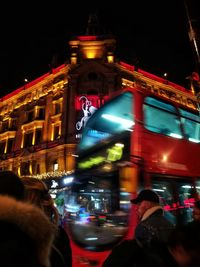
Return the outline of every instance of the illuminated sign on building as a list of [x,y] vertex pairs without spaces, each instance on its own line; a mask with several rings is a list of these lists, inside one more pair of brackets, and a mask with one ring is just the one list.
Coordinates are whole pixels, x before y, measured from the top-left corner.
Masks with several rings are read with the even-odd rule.
[[105,101],[108,97],[109,96],[98,97],[100,96],[93,95],[89,95],[87,96],[83,95],[81,96],[77,96],[75,99],[75,108],[78,114],[77,118],[78,118],[75,126],[78,133],[75,137],[80,138],[82,129],[85,127],[86,123],[91,116]]
[[90,116],[98,109],[96,107],[92,105],[92,101],[91,101],[85,96],[81,96],[79,99],[80,102],[82,102],[81,106],[82,112],[82,116],[78,122],[76,124],[76,128],[78,131],[82,129],[82,128],[86,126],[85,125]]

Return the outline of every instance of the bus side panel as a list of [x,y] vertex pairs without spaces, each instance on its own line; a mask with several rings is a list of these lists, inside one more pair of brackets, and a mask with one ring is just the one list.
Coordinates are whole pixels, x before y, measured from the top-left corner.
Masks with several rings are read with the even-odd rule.
[[142,156],[145,163],[145,167],[148,172],[160,173],[172,175],[180,175],[189,177],[190,176],[199,176],[200,172],[200,166],[199,161],[197,155],[200,155],[200,144],[193,143],[186,140],[182,140],[150,132],[144,129],[141,140],[142,140]]

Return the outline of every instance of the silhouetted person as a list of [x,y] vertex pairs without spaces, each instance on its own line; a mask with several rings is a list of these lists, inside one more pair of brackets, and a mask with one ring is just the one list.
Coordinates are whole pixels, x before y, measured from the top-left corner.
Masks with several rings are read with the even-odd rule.
[[103,264],[102,267],[200,267],[200,221],[194,221],[187,224],[183,225],[176,226],[171,232],[169,236],[168,240],[166,244],[163,243],[157,250],[152,250],[148,247],[138,245],[136,240],[128,240],[124,241],[120,244],[114,248]]
[[33,205],[24,202],[24,186],[20,178],[14,173],[10,171],[0,171],[0,267],[11,267],[15,266],[24,267],[37,267],[41,266],[50,267],[50,262],[49,260],[51,248],[54,237],[54,230],[47,217],[41,210]]
[[46,185],[40,180],[36,178],[27,177],[23,177],[22,180],[24,184],[25,188],[25,199],[29,202],[36,205],[49,217],[49,221],[56,227],[56,235],[54,241],[50,258],[51,262],[51,267],[72,267],[72,253],[70,244],[70,240],[66,232],[59,223],[59,216],[58,211],[54,204],[54,202],[49,193]]
[[200,267],[200,221],[194,221],[187,224],[177,226],[172,232],[169,237],[168,244],[168,249],[173,259],[176,263],[178,265],[173,265],[169,262],[169,258],[168,254],[164,259],[167,265],[171,267],[175,266],[186,267]]
[[[103,264],[103,267],[147,267],[159,267],[164,266],[163,259],[168,251],[167,247],[167,243],[169,235],[174,227],[163,215],[163,210],[159,203],[159,197],[153,190],[145,189],[140,192],[136,198],[131,200],[131,203],[137,205],[137,210],[139,218],[139,222],[135,230],[135,235],[133,240],[125,240],[115,247],[114,247],[112,251]],[[160,257],[160,254],[164,256]]]
[[159,196],[153,191],[149,189],[145,189],[140,192],[136,198],[131,200],[131,203],[136,205],[139,218],[139,222],[135,230],[135,238],[144,245],[152,247],[153,246],[159,246],[159,244],[167,241],[170,233],[175,226],[164,217],[164,212],[159,202]]

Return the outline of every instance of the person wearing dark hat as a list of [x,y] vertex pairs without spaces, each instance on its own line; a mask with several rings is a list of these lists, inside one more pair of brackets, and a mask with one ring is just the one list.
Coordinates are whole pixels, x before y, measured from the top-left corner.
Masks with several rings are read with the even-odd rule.
[[158,246],[167,242],[170,233],[175,226],[165,218],[163,210],[160,204],[159,197],[153,190],[147,189],[143,189],[138,195],[135,199],[131,199],[131,203],[136,205],[139,219],[139,222],[135,230],[135,237],[141,244],[145,246],[150,247]]
[[200,200],[196,200],[194,204],[192,215],[192,217],[194,221],[200,221]]
[[40,209],[35,206],[25,202],[24,198],[25,194],[25,188],[20,178],[12,171],[0,171],[0,267],[11,267],[15,266],[26,267],[50,267],[50,254],[55,234],[55,230],[46,215]]
[[[124,240],[113,248],[111,252],[103,263],[102,267],[147,267],[145,266],[154,267],[177,267],[177,266],[168,250],[167,245],[168,237],[174,226],[164,218],[162,208],[159,203],[159,197],[154,191],[147,189],[141,191],[135,199],[130,199],[131,203],[136,205],[139,218],[139,222],[135,230],[135,237],[131,240]],[[165,266],[165,260],[168,263]]]

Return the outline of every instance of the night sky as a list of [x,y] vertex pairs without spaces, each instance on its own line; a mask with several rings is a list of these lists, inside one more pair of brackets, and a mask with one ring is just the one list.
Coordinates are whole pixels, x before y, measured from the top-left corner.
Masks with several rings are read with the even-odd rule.
[[[188,36],[188,28],[183,0],[142,0],[138,1],[132,0],[130,5],[130,1],[108,1],[91,1],[90,3],[86,1],[65,1],[56,0],[54,5],[50,2],[46,2],[27,1],[27,5],[19,2],[15,3],[8,2],[1,6],[0,13],[0,97],[1,97],[23,85],[25,77],[30,81],[48,72],[52,65],[59,66],[67,61],[69,54],[68,42],[73,36],[85,34],[89,15],[94,13],[98,16],[99,22],[105,32],[112,33],[117,40],[116,53],[116,58],[133,65],[137,65],[144,70],[156,75],[161,76],[166,72],[168,73],[168,79],[186,87],[188,82],[186,78],[195,70],[195,58],[192,46]],[[200,13],[200,5],[198,0],[188,0],[192,13],[193,18],[199,19]]]

